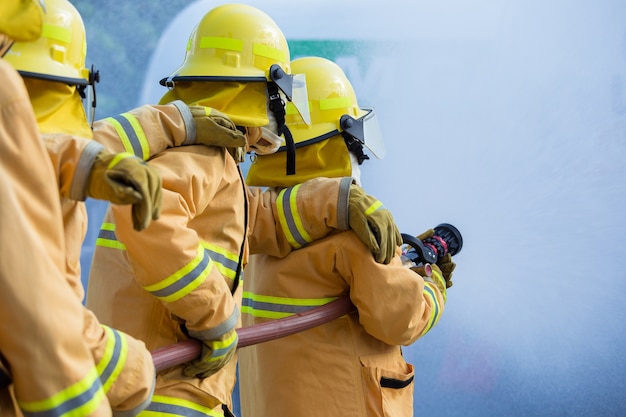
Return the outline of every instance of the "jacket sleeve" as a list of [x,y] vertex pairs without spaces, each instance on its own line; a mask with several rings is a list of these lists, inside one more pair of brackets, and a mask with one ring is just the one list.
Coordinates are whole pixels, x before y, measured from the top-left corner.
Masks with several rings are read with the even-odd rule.
[[195,123],[188,105],[179,100],[165,105],[145,105],[122,114],[94,122],[94,139],[104,145],[106,149],[112,152],[129,152],[142,159],[147,160],[169,147],[194,144],[196,139]]
[[24,415],[88,414],[94,417],[111,415],[91,354],[82,337],[83,321],[81,314],[82,306],[66,282],[62,218],[54,174],[45,148],[42,143],[27,92],[21,77],[8,63],[0,60],[0,76],[4,83],[0,91],[0,204],[0,287],[0,352],[13,375],[13,387],[15,398]]
[[428,332],[439,321],[444,308],[444,296],[435,284],[425,280],[415,272],[403,265],[400,257],[401,249],[397,248],[396,255],[388,265],[378,264],[370,255],[368,250],[353,232],[342,233],[342,239],[337,239],[336,258],[336,268],[350,287],[350,298],[358,310],[360,322],[368,333],[390,345],[409,345]]
[[[199,147],[204,155],[213,153],[215,157],[181,152],[166,152],[153,159],[151,163],[163,173],[163,194],[162,213],[160,219],[141,232],[137,232],[133,228],[128,206],[111,205],[115,221],[115,233],[120,242],[124,244],[137,282],[145,290],[157,298],[176,316],[184,320],[186,327],[195,338],[212,339],[220,336],[235,327],[239,314],[226,279],[219,271],[196,231],[190,225],[199,213],[203,213],[211,201],[220,191],[220,179],[223,174],[225,153],[221,148]],[[224,198],[230,200],[227,196],[220,195],[216,198]],[[182,165],[186,166],[185,170],[177,169]]]
[[295,186],[279,190],[273,189],[264,191],[256,187],[248,187],[248,194],[250,213],[249,238],[251,254],[261,253],[284,258],[291,250],[297,249],[325,236],[335,230],[348,230],[348,202],[351,178],[316,178]]
[[98,153],[105,149],[102,145],[89,139],[71,136],[66,134],[44,134],[43,139],[56,175],[60,197],[67,198],[78,201],[84,201],[86,198],[86,188],[90,173],[95,159]]

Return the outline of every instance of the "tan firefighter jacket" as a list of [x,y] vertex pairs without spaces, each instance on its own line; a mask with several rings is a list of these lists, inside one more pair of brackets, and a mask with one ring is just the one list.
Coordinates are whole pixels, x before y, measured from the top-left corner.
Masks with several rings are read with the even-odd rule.
[[15,414],[59,416],[66,413],[78,416],[111,416],[111,411],[98,375],[91,352],[83,340],[83,307],[66,284],[65,269],[65,250],[58,194],[49,157],[41,141],[27,92],[21,77],[10,65],[0,59],[0,77],[4,81],[0,92],[0,228],[1,232],[0,255],[0,318],[0,353],[5,370],[13,381],[11,388],[21,410],[16,410],[5,383],[0,388],[0,416],[10,416]]
[[[87,296],[87,306],[95,311],[102,322],[142,339],[151,350],[173,344],[191,336],[200,339],[218,336],[240,325],[242,271],[249,251],[284,256],[301,242],[313,241],[340,226],[347,227],[347,206],[350,181],[336,179],[313,181],[300,187],[300,194],[278,207],[275,193],[247,189],[238,166],[228,152],[221,148],[205,146],[184,146],[165,150],[151,159],[149,163],[159,169],[163,179],[163,203],[161,217],[141,233],[133,230],[128,206],[111,206],[105,218],[93,257]],[[216,411],[222,404],[232,409],[232,392],[235,384],[236,359],[215,374],[205,379],[182,377],[182,366],[174,367],[157,375],[157,385],[152,403],[147,410],[175,415],[222,415],[221,410]],[[248,245],[246,229],[253,233],[258,230],[269,231],[261,240],[263,247],[256,247],[254,238]]]
[[444,296],[436,286],[402,265],[400,247],[389,265],[378,264],[353,231],[335,233],[294,252],[282,259],[266,255],[252,255],[246,271],[242,312],[243,327],[291,316],[328,303],[342,296],[349,296],[357,310],[331,322],[287,337],[243,348],[239,352],[240,398],[243,415],[258,417],[284,416],[301,417],[317,417],[335,415],[346,417],[413,417],[414,368],[403,359],[401,345],[409,345],[430,330],[438,320],[444,308]]
[[[84,300],[84,291],[81,281],[80,254],[87,227],[87,215],[84,203],[85,189],[94,159],[99,152],[106,149],[112,152],[129,151],[144,159],[170,146],[192,143],[195,139],[186,134],[185,121],[192,121],[188,108],[184,104],[176,103],[170,105],[156,106],[144,106],[118,116],[98,121],[94,125],[94,140],[79,138],[60,133],[43,135],[48,152],[56,173],[59,186],[65,235],[67,279],[80,301]],[[134,410],[139,411],[147,406],[154,386],[154,371],[151,357],[143,342],[107,326],[102,326],[93,313],[84,309],[85,321],[84,338],[91,347],[95,359],[111,405],[115,411]],[[183,119],[180,112],[189,112],[189,118]]]

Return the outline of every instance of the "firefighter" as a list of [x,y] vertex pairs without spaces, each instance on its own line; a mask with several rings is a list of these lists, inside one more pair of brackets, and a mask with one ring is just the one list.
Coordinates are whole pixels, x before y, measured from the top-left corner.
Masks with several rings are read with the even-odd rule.
[[[181,67],[161,82],[170,88],[161,101],[162,105],[180,100],[188,105],[194,117],[205,112],[219,112],[234,123],[232,127],[245,133],[245,147],[234,141],[221,141],[213,146],[189,146],[166,149],[150,159],[152,165],[159,168],[163,179],[163,205],[161,218],[141,233],[133,229],[128,216],[128,207],[111,206],[106,214],[94,253],[87,294],[87,306],[93,309],[102,321],[143,340],[151,350],[193,337],[203,342],[202,355],[196,360],[168,369],[157,375],[155,394],[146,412],[185,416],[198,414],[214,416],[231,415],[233,390],[235,383],[237,334],[235,328],[239,326],[242,291],[242,272],[249,252],[262,251],[283,257],[293,249],[325,235],[336,228],[348,229],[354,223],[375,254],[383,263],[391,257],[387,250],[401,239],[390,214],[383,210],[369,216],[362,207],[373,198],[363,194],[359,203],[349,204],[349,196],[360,193],[343,179],[315,180],[291,190],[293,198],[284,202],[274,193],[248,192],[239,165],[246,152],[273,153],[282,142],[280,120],[284,115],[284,100],[291,99],[296,109],[309,103],[298,98],[306,89],[290,71],[288,45],[280,29],[268,15],[250,5],[220,5],[205,14],[190,35],[188,52]],[[248,233],[261,237],[249,246]]]
[[[90,197],[132,206],[132,219],[136,228],[141,231],[159,216],[161,200],[161,182],[159,172],[134,156],[126,153],[112,153],[91,139],[93,135],[82,104],[84,90],[97,82],[96,73],[85,68],[86,41],[83,21],[74,6],[66,0],[47,0],[42,36],[34,42],[16,42],[5,59],[18,71],[24,80],[42,137],[54,169],[57,197],[61,204],[64,235],[62,239],[65,259],[65,279],[75,294],[73,299],[81,303],[84,297],[84,290],[80,278],[80,254],[82,242],[86,232],[86,219],[85,198]],[[135,415],[149,404],[155,381],[155,372],[150,353],[143,342],[113,328],[101,325],[93,312],[81,307],[83,329],[81,337],[91,350],[93,360],[114,415]]]
[[[2,240],[0,247],[0,360],[0,416],[37,415],[59,416],[63,415],[103,417],[112,415],[90,351],[82,339],[83,326],[82,305],[73,295],[65,280],[65,268],[62,218],[53,168],[38,131],[36,122],[23,81],[16,71],[0,58],[0,72],[3,82],[0,92],[0,225]],[[13,41],[27,42],[36,40],[42,32],[43,20],[43,4],[32,0],[3,0],[0,4],[0,56],[4,56]]]
[[[369,257],[367,249],[351,231],[339,231],[283,258],[262,254],[252,255],[246,271],[242,316],[244,327],[284,317],[330,302],[347,294],[356,307],[354,312],[326,324],[283,338],[241,349],[239,366],[242,415],[260,417],[279,416],[319,416],[333,414],[345,416],[413,416],[414,367],[403,359],[401,345],[409,345],[425,334],[438,322],[444,307],[447,279],[435,264],[432,279],[421,276],[402,265],[400,246],[389,264],[379,264]],[[306,57],[292,61],[292,70],[306,76],[311,115],[310,127],[288,116],[287,123],[296,143],[297,165],[296,175],[287,176],[281,168],[282,152],[258,157],[249,170],[246,180],[250,186],[268,186],[280,189],[318,177],[351,177],[360,182],[359,166],[369,158],[368,153],[381,158],[384,154],[384,146],[374,111],[359,107],[353,87],[340,67],[326,58]]]

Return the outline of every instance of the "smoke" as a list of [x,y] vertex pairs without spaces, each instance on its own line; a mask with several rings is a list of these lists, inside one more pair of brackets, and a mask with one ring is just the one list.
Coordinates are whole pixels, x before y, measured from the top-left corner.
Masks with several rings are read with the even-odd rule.
[[[626,366],[621,358],[626,348],[626,323],[622,295],[626,292],[624,251],[626,186],[626,4],[618,0],[575,1],[551,0],[403,2],[343,1],[290,2],[275,1],[248,1],[273,17],[290,40],[332,39],[346,41],[363,40],[372,42],[372,50],[334,55],[353,83],[361,104],[375,105],[386,140],[387,156],[382,160],[370,159],[361,168],[364,187],[391,209],[402,232],[415,235],[444,221],[456,225],[464,236],[464,249],[456,258],[457,266],[443,319],[427,336],[405,349],[406,358],[416,366],[415,415],[617,415],[625,412],[621,389],[626,377]],[[148,70],[144,90],[138,104],[155,103],[165,91],[157,82],[182,63],[184,46],[193,25],[181,21],[194,21],[215,3],[201,0],[191,5],[165,32]]]

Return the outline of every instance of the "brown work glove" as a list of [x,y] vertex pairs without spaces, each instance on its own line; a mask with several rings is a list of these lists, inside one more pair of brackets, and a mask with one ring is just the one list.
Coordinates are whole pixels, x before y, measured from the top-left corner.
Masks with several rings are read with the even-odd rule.
[[442,259],[438,260],[437,265],[441,270],[446,282],[446,287],[449,288],[453,286],[453,283],[451,279],[453,274],[454,269],[456,268],[456,264],[452,261],[452,257],[448,252]]
[[380,201],[373,197],[366,194],[362,188],[354,184],[350,186],[349,203],[349,224],[351,228],[359,237],[362,242],[370,249],[378,263],[388,264],[395,255],[396,246],[402,246],[402,237],[389,210],[385,209]]
[[[448,253],[436,262],[439,270],[440,270],[442,275],[445,280],[446,288],[450,288],[453,284],[451,280],[452,274],[456,266],[456,265],[452,260],[452,256]],[[416,237],[421,241],[422,241],[433,236],[434,234],[434,229],[429,229]]]
[[193,117],[196,127],[196,143],[201,144],[226,148],[237,162],[242,162],[246,152],[246,137],[226,115],[210,107],[198,106],[190,106],[189,108]]
[[183,369],[183,374],[188,377],[206,378],[216,373],[230,361],[235,353],[238,341],[238,336],[234,328],[218,339],[202,341],[202,351],[200,357],[192,362]]
[[159,218],[162,204],[161,176],[158,170],[130,153],[113,154],[102,150],[95,158],[87,183],[85,194],[94,199],[106,200],[114,204],[132,204],[132,217],[134,229],[138,231],[145,229],[151,221]]

